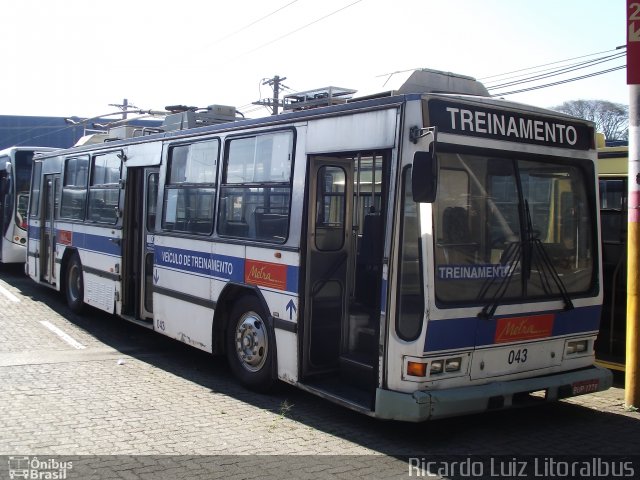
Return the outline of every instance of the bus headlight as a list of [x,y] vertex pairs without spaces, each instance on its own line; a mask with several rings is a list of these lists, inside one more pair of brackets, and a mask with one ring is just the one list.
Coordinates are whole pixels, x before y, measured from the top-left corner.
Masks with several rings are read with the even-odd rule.
[[588,340],[580,340],[578,341],[571,341],[567,342],[566,347],[566,354],[569,355],[574,354],[581,353],[586,351],[588,347]]
[[443,360],[435,360],[431,362],[430,371],[430,375],[439,374],[443,372]]
[[403,380],[416,382],[437,381],[445,380],[463,375],[467,372],[470,364],[471,352],[456,352],[455,356],[430,358],[428,357],[421,357],[405,356],[403,362]]
[[461,369],[462,359],[461,357],[453,357],[455,358],[450,358],[446,359],[445,364],[445,371],[448,372],[456,372],[460,370]]

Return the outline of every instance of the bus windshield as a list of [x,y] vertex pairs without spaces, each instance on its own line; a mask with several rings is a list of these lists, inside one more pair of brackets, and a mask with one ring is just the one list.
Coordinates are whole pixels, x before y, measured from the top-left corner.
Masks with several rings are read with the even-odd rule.
[[574,163],[532,160],[451,153],[441,153],[439,157],[440,166],[438,198],[433,210],[435,253],[435,293],[440,303],[475,303],[484,305],[493,300],[509,301],[547,297],[563,297],[570,304],[567,295],[585,293],[593,287],[595,253],[594,233],[596,217],[586,190],[591,181],[587,171]]

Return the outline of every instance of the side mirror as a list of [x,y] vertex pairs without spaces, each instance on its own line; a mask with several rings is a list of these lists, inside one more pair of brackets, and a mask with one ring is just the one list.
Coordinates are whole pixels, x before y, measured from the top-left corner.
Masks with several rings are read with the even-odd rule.
[[431,143],[430,152],[419,151],[414,154],[412,169],[412,192],[413,200],[418,203],[433,203],[436,198],[438,173],[438,166],[437,157],[433,148],[435,143]]

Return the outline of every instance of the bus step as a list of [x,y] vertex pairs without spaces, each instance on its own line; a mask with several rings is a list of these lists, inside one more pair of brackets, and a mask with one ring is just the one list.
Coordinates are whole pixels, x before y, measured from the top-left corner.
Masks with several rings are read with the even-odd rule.
[[153,321],[151,320],[147,320],[147,321],[135,318],[135,317],[127,315],[121,315],[121,319],[122,318],[127,321],[143,327],[146,328],[153,330]]
[[360,356],[356,354],[352,354],[348,355],[344,355],[340,357],[340,376],[347,379],[355,385],[362,387],[369,387],[375,383],[375,370],[374,365],[367,361],[367,356]]

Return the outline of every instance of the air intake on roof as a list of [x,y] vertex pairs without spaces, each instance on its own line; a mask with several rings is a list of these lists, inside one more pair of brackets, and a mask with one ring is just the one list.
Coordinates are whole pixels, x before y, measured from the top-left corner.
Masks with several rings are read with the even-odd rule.
[[198,109],[195,107],[178,106],[169,106],[165,108],[172,113],[166,116],[162,125],[160,128],[165,131],[181,130],[235,121],[236,119],[236,108],[232,106],[216,105],[211,105],[204,109]]
[[302,92],[284,96],[284,111],[294,111],[301,110],[344,103],[353,96],[356,90],[331,86]]

